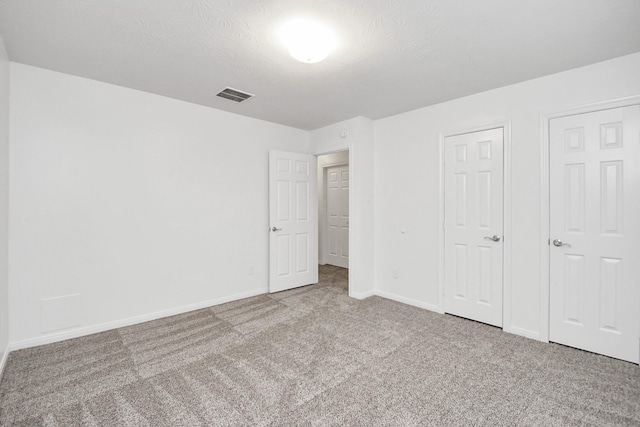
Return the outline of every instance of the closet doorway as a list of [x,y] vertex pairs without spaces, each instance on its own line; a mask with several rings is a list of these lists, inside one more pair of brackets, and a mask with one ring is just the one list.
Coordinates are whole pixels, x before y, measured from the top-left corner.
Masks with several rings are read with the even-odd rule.
[[348,150],[318,157],[319,181],[320,190],[319,195],[319,244],[320,264],[327,264],[348,269],[349,263],[349,177]]

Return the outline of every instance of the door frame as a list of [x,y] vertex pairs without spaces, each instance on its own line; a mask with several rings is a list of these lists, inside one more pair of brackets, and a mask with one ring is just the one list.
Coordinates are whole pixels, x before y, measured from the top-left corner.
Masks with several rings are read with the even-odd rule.
[[[353,186],[353,176],[355,175],[353,171],[354,155],[353,143],[350,143],[348,147],[340,148],[331,151],[319,152],[312,152],[312,155],[317,158],[324,155],[347,151],[348,153],[348,161],[346,162],[337,163],[334,165],[345,164],[349,164],[349,178],[350,182],[349,189],[349,210],[350,216],[349,237],[349,258],[350,262],[349,266],[348,283],[348,296],[360,299],[364,298],[360,295],[354,295],[351,285],[353,275],[351,259],[354,253],[351,243],[353,235],[353,218],[351,218],[354,206],[352,201],[354,193]],[[326,171],[326,167],[335,166],[332,164],[322,165],[322,179],[325,180]],[[326,209],[326,195],[323,194],[323,209]],[[324,256],[319,251],[318,262],[320,262],[320,258]],[[325,225],[320,224],[320,219],[318,218],[317,226],[319,227]],[[327,191],[323,183],[323,192]],[[358,267],[356,265],[355,269],[357,274]]]
[[[322,206],[318,206],[324,213],[321,220],[319,219],[319,242],[322,241],[323,245],[322,251],[319,251],[319,263],[322,265],[326,264],[328,250],[327,239],[328,241],[327,218],[326,212],[327,208],[327,169],[336,166],[349,165],[349,160],[345,161],[340,161],[326,164],[321,166],[322,172],[322,198],[323,196]],[[316,155],[318,158],[324,155],[350,151],[346,149],[330,153]],[[351,184],[349,187],[349,201],[351,196]]]
[[539,340],[549,343],[550,321],[550,258],[551,254],[550,241],[550,132],[549,122],[553,119],[605,110],[636,105],[640,105],[640,95],[593,103],[547,112],[540,115],[540,235],[539,239],[540,251],[540,334]]
[[[511,123],[510,119],[506,119],[493,122],[439,133],[439,220],[438,243],[439,247],[438,280],[439,291],[438,300],[439,313],[445,313],[445,283],[444,279],[445,263],[445,171],[444,145],[446,138],[471,133],[499,128],[503,128],[503,264],[502,273],[503,279],[502,310],[503,330],[512,333],[513,329],[510,324],[510,311],[511,307],[510,300],[511,278],[511,211]],[[518,331],[518,333],[527,336],[526,331]]]

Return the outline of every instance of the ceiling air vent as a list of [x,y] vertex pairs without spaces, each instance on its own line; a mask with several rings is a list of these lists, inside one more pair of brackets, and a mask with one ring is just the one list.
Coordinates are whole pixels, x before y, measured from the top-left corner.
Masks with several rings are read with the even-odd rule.
[[218,93],[217,96],[220,97],[237,102],[242,102],[254,96],[254,95],[230,88],[227,88]]

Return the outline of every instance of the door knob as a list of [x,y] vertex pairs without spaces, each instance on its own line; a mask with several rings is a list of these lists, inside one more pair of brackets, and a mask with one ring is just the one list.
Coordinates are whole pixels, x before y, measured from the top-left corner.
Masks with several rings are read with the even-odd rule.
[[282,229],[283,228],[278,228],[274,226],[271,229],[271,231],[275,232],[277,231],[281,231]]
[[552,243],[553,243],[554,246],[559,247],[563,246],[564,245],[571,247],[572,246],[568,243],[565,243],[558,239],[554,239]]
[[500,240],[500,236],[496,235],[492,235],[494,236],[485,236],[484,239],[489,240],[491,240],[495,242],[499,242]]

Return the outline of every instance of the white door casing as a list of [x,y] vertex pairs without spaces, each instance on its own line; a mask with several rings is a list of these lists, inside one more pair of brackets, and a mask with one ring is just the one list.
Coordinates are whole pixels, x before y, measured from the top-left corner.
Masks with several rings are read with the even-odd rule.
[[327,229],[327,247],[326,262],[331,265],[348,268],[349,256],[349,165],[342,165],[327,168],[326,183],[326,207]]
[[549,264],[549,340],[556,342],[637,363],[640,353],[640,106],[634,105],[550,119],[549,124],[549,185],[550,189],[549,230],[550,235]]
[[446,137],[444,141],[444,203],[444,289],[445,293],[444,306],[445,312],[497,326],[502,326],[503,312],[503,276],[503,158],[504,128],[486,130]]
[[318,282],[318,234],[317,162],[316,156],[297,153],[270,151],[269,156],[269,224],[270,228],[269,251],[269,292],[276,292]]

